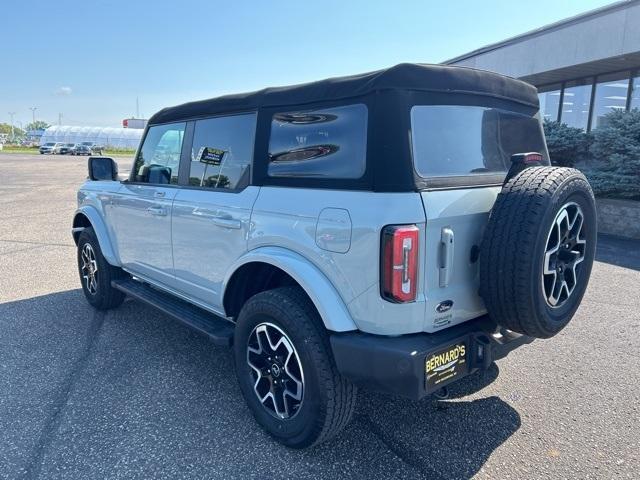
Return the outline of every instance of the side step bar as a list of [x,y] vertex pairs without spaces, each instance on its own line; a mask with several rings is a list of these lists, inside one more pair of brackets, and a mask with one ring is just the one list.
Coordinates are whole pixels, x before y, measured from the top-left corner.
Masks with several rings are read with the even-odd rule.
[[206,335],[217,345],[229,346],[233,343],[234,325],[225,319],[154,288],[141,282],[130,279],[112,280],[112,286],[129,296],[148,304],[158,309],[194,329]]

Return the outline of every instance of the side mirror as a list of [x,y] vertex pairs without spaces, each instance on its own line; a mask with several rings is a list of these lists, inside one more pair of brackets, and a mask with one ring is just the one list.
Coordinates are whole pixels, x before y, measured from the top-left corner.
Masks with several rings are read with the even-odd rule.
[[112,180],[114,181],[118,179],[118,167],[113,158],[107,157],[89,157],[88,162],[88,170],[89,178],[94,181],[105,180]]

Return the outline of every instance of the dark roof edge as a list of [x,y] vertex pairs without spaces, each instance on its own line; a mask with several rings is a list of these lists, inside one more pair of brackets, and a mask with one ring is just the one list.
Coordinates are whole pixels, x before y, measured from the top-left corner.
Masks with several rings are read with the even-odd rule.
[[503,47],[512,45],[548,32],[560,29],[567,26],[579,23],[587,19],[600,16],[615,11],[633,6],[640,3],[640,0],[622,0],[608,5],[573,16],[515,36],[496,43],[490,44],[472,51],[441,62],[443,65],[448,65],[499,49]]

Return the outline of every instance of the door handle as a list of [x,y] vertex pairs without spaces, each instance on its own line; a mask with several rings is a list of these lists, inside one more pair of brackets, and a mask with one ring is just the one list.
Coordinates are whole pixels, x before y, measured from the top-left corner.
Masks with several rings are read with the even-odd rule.
[[155,191],[154,193],[154,197],[159,198],[164,198],[166,194],[166,192],[164,191]]
[[147,207],[147,212],[151,214],[151,215],[160,216],[165,216],[167,215],[167,211],[165,207],[157,206]]
[[229,216],[211,216],[211,220],[213,224],[219,227],[231,229],[241,229],[242,225],[240,220],[233,218]]
[[231,215],[222,212],[218,210],[209,210],[196,208],[192,211],[192,215],[208,219],[215,225],[222,228],[235,229],[242,229],[242,224],[241,220],[233,218]]
[[449,227],[444,227],[441,231],[439,268],[439,286],[443,288],[449,285],[453,267],[454,253],[454,235],[453,230]]

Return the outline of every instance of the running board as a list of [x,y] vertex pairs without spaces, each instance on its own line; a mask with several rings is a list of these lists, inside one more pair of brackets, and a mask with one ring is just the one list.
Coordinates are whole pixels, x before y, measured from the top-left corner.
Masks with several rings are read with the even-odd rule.
[[231,346],[234,332],[234,325],[228,320],[193,305],[169,294],[161,291],[141,282],[132,279],[112,280],[112,286],[129,296],[154,307],[197,331],[206,335],[217,345]]

